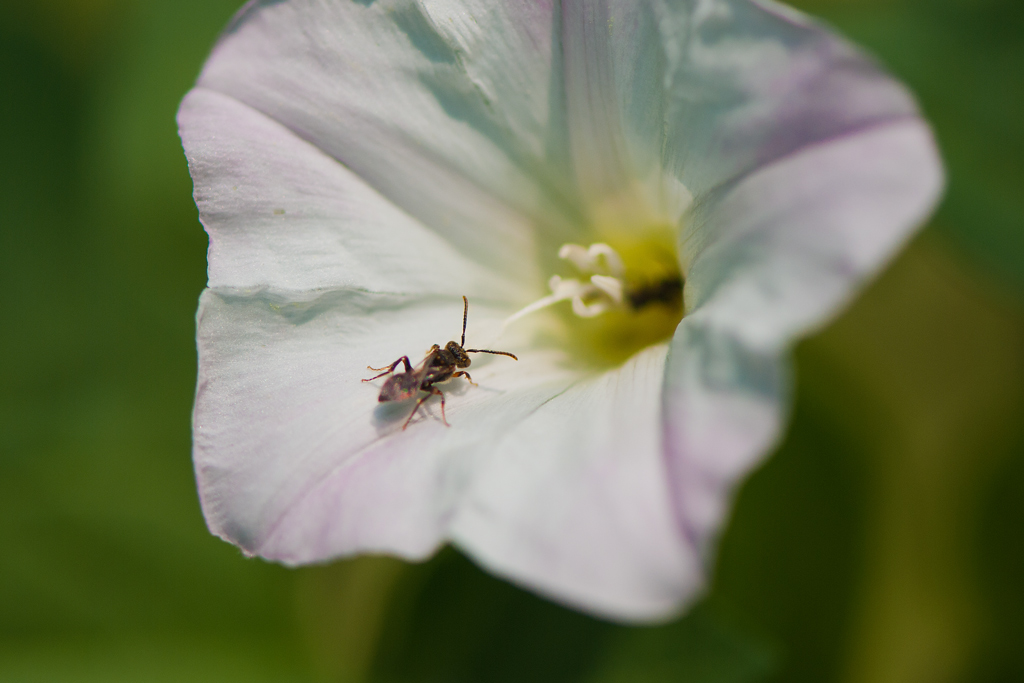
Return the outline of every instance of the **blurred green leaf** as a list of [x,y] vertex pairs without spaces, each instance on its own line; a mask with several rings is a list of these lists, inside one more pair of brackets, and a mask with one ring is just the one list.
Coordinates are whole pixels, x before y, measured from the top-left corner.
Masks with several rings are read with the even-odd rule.
[[698,604],[685,618],[667,626],[627,630],[619,634],[591,681],[595,683],[666,683],[684,681],[691,683],[753,683],[765,680],[778,669],[778,657],[775,649],[762,640],[754,638],[737,627],[715,609],[713,603]]
[[201,680],[203,670],[225,671],[244,661],[266,662],[266,674],[253,680],[291,680],[308,670],[294,626],[294,573],[264,563],[243,560],[237,550],[208,535],[199,512],[190,460],[190,412],[195,378],[194,309],[205,274],[205,242],[190,195],[190,183],[173,120],[177,103],[191,83],[216,35],[235,9],[235,2],[105,3],[102,21],[89,21],[89,4],[52,2],[3,6],[0,18],[0,68],[6,93],[0,104],[0,196],[10,221],[0,235],[0,276],[11,303],[0,340],[0,512],[5,521],[0,528],[0,671],[1,680]]
[[392,598],[392,606],[380,640],[369,679],[376,683],[510,681],[613,683],[620,681],[687,681],[691,683],[750,683],[764,679],[774,666],[773,650],[735,625],[708,603],[665,626],[629,627],[598,620],[554,604],[488,574],[450,548],[429,563],[406,571]]

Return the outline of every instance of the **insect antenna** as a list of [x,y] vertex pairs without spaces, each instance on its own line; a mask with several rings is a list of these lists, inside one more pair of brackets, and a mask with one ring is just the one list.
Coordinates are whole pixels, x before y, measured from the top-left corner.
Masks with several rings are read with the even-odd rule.
[[[516,360],[519,360],[513,353],[482,349],[464,349],[465,352],[483,353],[487,353],[495,355],[502,355],[510,357]],[[464,304],[464,312],[462,336],[461,340],[462,340],[461,346],[465,346],[465,336],[468,313],[468,300],[466,296],[463,296]]]
[[468,314],[468,301],[467,297],[463,295],[464,305],[464,311],[462,332],[461,341],[461,346],[465,346],[465,339],[467,322]]
[[519,359],[513,353],[490,350],[482,349],[463,349],[468,353],[472,352],[481,353],[486,353],[490,354],[507,356],[517,360]]

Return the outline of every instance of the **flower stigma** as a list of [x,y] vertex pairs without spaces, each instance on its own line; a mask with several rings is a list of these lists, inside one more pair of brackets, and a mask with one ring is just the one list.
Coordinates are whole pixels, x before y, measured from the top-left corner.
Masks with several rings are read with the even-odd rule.
[[673,230],[666,226],[644,231],[641,237],[634,234],[593,243],[588,246],[571,243],[561,245],[556,255],[573,273],[551,275],[548,284],[550,294],[524,307],[505,320],[505,327],[527,316],[547,309],[554,315],[547,316],[551,324],[543,328],[552,343],[571,351],[574,359],[585,364],[601,367],[617,366],[644,348],[670,339],[684,314],[682,291],[684,280],[677,258]]

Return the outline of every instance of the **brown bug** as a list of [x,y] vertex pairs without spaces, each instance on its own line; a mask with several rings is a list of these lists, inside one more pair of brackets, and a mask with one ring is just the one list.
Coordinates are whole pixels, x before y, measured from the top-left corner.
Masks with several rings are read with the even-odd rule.
[[[482,349],[465,349],[465,336],[468,313],[468,299],[463,295],[464,309],[461,344],[450,340],[443,349],[435,343],[419,365],[414,370],[407,355],[403,356],[388,366],[378,368],[366,367],[373,371],[383,371],[375,376],[361,381],[368,382],[389,374],[393,375],[385,381],[378,398],[379,403],[408,400],[417,396],[423,391],[428,394],[420,398],[402,428],[404,430],[423,403],[433,395],[441,396],[441,410],[443,423],[450,427],[445,417],[445,395],[434,385],[445,381],[463,376],[473,384],[470,374],[460,369],[470,367],[471,361],[467,353],[485,353],[507,356],[519,360],[513,353]],[[404,364],[404,372],[394,374],[395,368],[400,364]]]

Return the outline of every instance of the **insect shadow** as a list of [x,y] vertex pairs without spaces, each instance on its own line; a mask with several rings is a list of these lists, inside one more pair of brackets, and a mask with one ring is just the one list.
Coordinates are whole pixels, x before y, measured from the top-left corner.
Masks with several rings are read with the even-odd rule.
[[[513,353],[483,349],[464,349],[468,310],[468,299],[463,295],[464,309],[461,343],[450,341],[443,348],[436,344],[432,346],[423,360],[414,368],[411,364],[408,356],[403,356],[389,365],[378,368],[366,367],[381,374],[361,381],[369,382],[390,374],[381,389],[378,400],[381,404],[375,414],[381,421],[390,421],[399,415],[402,409],[396,404],[419,397],[414,407],[402,427],[404,431],[421,406],[433,395],[441,396],[441,418],[446,426],[450,426],[445,417],[445,394],[435,385],[463,376],[476,387],[469,373],[463,370],[471,365],[470,353],[483,353],[506,356],[519,360]],[[403,365],[403,371],[396,373],[396,367]]]

